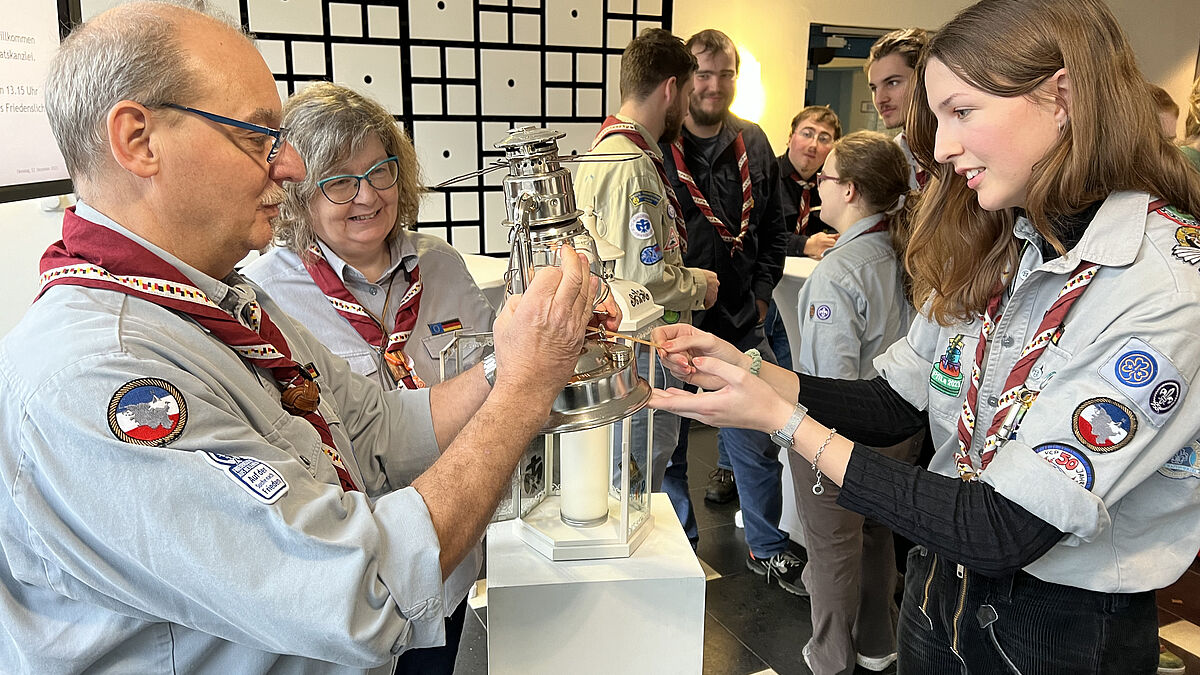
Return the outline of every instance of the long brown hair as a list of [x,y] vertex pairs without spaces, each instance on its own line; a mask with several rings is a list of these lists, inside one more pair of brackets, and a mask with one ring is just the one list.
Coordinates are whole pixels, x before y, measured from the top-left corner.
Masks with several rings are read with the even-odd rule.
[[1069,121],[1058,139],[1034,167],[1026,190],[1025,211],[1035,228],[1060,253],[1065,252],[1053,219],[1073,214],[1119,190],[1143,191],[1165,199],[1185,212],[1200,213],[1200,181],[1182,154],[1163,136],[1154,103],[1124,33],[1102,0],[985,0],[963,10],[932,37],[918,67],[906,131],[914,156],[933,176],[922,197],[906,259],[917,299],[929,299],[930,318],[944,325],[980,314],[1000,285],[1004,270],[1017,264],[1018,246],[1012,231],[1014,209],[984,211],[963,177],[933,159],[937,123],[925,92],[925,72],[929,59],[938,59],[965,82],[984,92],[1005,97],[1038,95],[1037,88],[1063,67],[1070,79]]
[[[837,141],[831,150],[835,156],[839,181],[853,183],[869,212],[887,214],[892,247],[900,261],[904,259],[911,232],[911,222],[918,193],[909,190],[909,164],[902,150],[890,137],[874,131],[858,131],[849,134]],[[910,281],[905,274],[905,291],[912,301]]]

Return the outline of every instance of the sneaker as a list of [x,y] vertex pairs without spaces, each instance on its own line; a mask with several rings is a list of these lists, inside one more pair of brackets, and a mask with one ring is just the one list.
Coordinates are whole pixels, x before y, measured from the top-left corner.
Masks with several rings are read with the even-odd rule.
[[898,659],[898,653],[891,653],[887,655],[878,657],[868,657],[861,654],[856,654],[856,661],[857,665],[874,672],[882,672]]
[[738,497],[733,471],[729,469],[717,468],[709,476],[709,482],[706,488],[705,501],[720,504],[727,503]]
[[1160,641],[1160,651],[1158,664],[1157,675],[1181,675],[1185,673],[1186,669],[1184,661],[1177,655],[1167,649],[1166,645]]
[[753,572],[761,576],[765,576],[769,583],[773,578],[781,588],[795,595],[804,596],[809,595],[801,580],[804,564],[794,553],[785,550],[766,559],[757,559],[750,553],[746,563],[748,568]]

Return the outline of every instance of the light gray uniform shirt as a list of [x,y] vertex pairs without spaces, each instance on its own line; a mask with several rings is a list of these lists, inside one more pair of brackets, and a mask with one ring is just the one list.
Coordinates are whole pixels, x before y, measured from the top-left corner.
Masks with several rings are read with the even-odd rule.
[[[191,319],[120,291],[57,285],[39,299],[0,345],[0,585],[0,662],[5,670],[36,673],[361,673],[376,667],[390,669],[393,655],[408,647],[444,644],[443,595],[438,540],[422,497],[407,484],[438,457],[427,391],[387,391],[358,375],[260,291],[235,273],[220,281],[209,277],[81,204],[78,215],[120,231],[175,266],[212,300],[237,317],[255,297],[285,336],[298,363],[315,363],[322,391],[320,408],[352,479],[366,492],[344,492],[316,431],[307,421],[284,412],[271,372],[253,367]],[[118,435],[136,415],[125,404],[140,390],[171,394],[148,403],[173,417],[144,423],[141,431],[159,432],[167,424],[177,436],[161,448],[129,442]]]
[[[410,271],[419,263],[422,290],[415,329],[404,350],[413,360],[416,372],[428,386],[441,381],[440,352],[457,334],[491,331],[494,313],[475,283],[459,253],[442,239],[431,235],[404,230],[390,243],[393,263],[375,282],[368,281],[360,272],[340,259],[325,243],[318,241],[327,261],[357,301],[389,326],[393,325],[396,309],[410,286],[404,270]],[[355,372],[377,381],[386,388],[394,386],[385,368],[380,367],[381,356],[330,304],[294,252],[277,246],[241,270],[243,275],[263,288],[284,310],[311,332],[336,355],[346,359]],[[448,617],[465,597],[477,578],[482,565],[482,547],[475,545],[446,581],[444,609]]]
[[798,299],[800,372],[821,377],[852,380],[873,378],[878,374],[871,360],[906,334],[916,311],[904,295],[902,269],[891,245],[889,232],[865,232],[882,220],[884,214],[876,214],[855,222],[826,253],[799,291]]
[[[1014,232],[1026,245],[998,323],[984,357],[971,450],[976,461],[1009,373],[1081,259],[1102,264],[1093,281],[1070,311],[1060,339],[1049,344],[1024,383],[1040,393],[1013,438],[1001,447],[979,479],[1067,535],[1024,571],[1046,581],[1104,592],[1134,592],[1165,587],[1180,577],[1200,548],[1200,473],[1196,462],[1200,421],[1200,396],[1190,389],[1200,368],[1200,223],[1182,214],[1147,213],[1148,194],[1122,192],[1109,195],[1078,244],[1065,256],[1043,263],[1036,232],[1027,219],[1018,219]],[[966,398],[981,322],[939,326],[920,315],[907,336],[874,361],[891,386],[917,408],[928,411],[936,453],[929,470],[956,477],[957,421]]]

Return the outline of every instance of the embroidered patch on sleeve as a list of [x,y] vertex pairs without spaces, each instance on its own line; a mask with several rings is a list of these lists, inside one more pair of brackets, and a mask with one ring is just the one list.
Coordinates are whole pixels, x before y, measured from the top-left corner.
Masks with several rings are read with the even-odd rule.
[[1172,249],[1172,255],[1177,259],[1191,266],[1200,266],[1200,222],[1194,217],[1170,206],[1166,206],[1157,210],[1158,214],[1172,221],[1178,225],[1175,234],[1176,243]]
[[1094,482],[1094,472],[1093,467],[1081,451],[1066,444],[1054,443],[1048,443],[1034,447],[1034,452],[1057,468],[1079,485],[1090,491]]
[[182,433],[187,423],[187,406],[182,394],[173,384],[158,378],[139,378],[126,383],[115,392],[109,402],[107,417],[111,431],[117,439],[132,444],[157,447],[165,446],[178,438]]
[[629,201],[632,206],[636,208],[644,204],[648,204],[651,206],[657,206],[663,197],[653,192],[645,190],[641,190],[634,193],[629,197]]
[[1186,396],[1187,384],[1179,372],[1166,357],[1143,340],[1132,337],[1110,357],[1098,370],[1099,374],[1122,394],[1129,398],[1154,426],[1160,426],[1166,421],[1177,405]]
[[282,475],[267,463],[252,458],[228,455],[202,450],[202,454],[211,465],[221,470],[234,482],[256,499],[265,504],[272,504],[279,500],[288,490],[288,484]]
[[834,315],[834,304],[826,302],[817,302],[810,304],[809,319],[821,323],[831,323]]
[[460,330],[464,327],[458,318],[454,318],[446,321],[427,324],[430,331],[431,335],[439,335]]
[[1084,401],[1075,409],[1072,420],[1072,426],[1075,437],[1085,446],[1094,452],[1103,453],[1113,452],[1127,445],[1133,438],[1137,430],[1137,417],[1129,408],[1111,398],[1098,397]]
[[1200,466],[1198,466],[1198,456],[1200,456],[1200,440],[1197,440],[1175,453],[1172,458],[1157,472],[1165,477],[1175,479],[1200,478]]
[[663,256],[661,248],[656,244],[643,248],[640,253],[640,260],[643,265],[653,265],[662,260]]
[[634,237],[642,240],[651,238],[653,236],[652,223],[649,216],[646,212],[637,212],[629,219],[629,230]]

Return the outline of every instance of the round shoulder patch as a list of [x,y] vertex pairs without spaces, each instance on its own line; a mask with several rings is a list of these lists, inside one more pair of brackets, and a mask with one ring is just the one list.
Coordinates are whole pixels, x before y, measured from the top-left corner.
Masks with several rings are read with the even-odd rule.
[[1158,374],[1158,364],[1153,355],[1141,350],[1131,350],[1121,355],[1116,364],[1115,371],[1117,379],[1123,384],[1129,387],[1141,387],[1150,384]]
[[1033,448],[1036,453],[1061,471],[1078,484],[1090,491],[1094,481],[1094,471],[1090,463],[1081,451],[1068,445],[1059,443],[1047,443]]
[[1137,430],[1137,417],[1129,408],[1113,399],[1105,397],[1098,397],[1084,401],[1075,409],[1072,420],[1072,428],[1076,439],[1089,449],[1099,453],[1113,452],[1127,445],[1133,438]]
[[164,446],[178,438],[183,432],[187,419],[186,403],[182,394],[175,386],[164,380],[156,378],[139,378],[126,383],[113,394],[108,407],[108,420],[110,428],[116,438],[127,443],[148,446]]
[[652,223],[649,214],[644,211],[640,211],[632,215],[628,224],[630,232],[635,238],[644,240],[653,237]]

